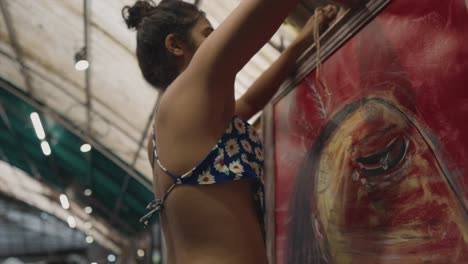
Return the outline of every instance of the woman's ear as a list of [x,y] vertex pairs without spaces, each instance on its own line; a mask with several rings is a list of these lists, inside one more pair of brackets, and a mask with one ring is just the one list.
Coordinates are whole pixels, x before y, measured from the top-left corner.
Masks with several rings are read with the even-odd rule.
[[166,48],[169,52],[171,54],[175,56],[182,56],[184,55],[183,42],[181,38],[177,34],[171,33],[172,34],[168,34],[165,39],[165,44]]

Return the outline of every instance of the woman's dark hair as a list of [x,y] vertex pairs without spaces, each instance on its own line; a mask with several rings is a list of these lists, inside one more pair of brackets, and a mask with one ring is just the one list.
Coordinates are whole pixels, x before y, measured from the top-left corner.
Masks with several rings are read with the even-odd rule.
[[203,13],[195,5],[178,0],[163,0],[157,5],[151,0],[139,0],[132,6],[125,6],[122,10],[122,15],[129,29],[137,29],[137,46],[136,53],[140,68],[145,79],[156,88],[164,90],[174,81],[179,72],[176,62],[165,46],[165,40],[167,36],[172,33],[176,34],[183,40],[190,44],[191,42],[190,32],[198,19]]

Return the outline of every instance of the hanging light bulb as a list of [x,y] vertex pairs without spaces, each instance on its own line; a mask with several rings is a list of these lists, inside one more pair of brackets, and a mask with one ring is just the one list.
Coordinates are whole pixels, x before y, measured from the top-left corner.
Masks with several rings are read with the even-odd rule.
[[87,205],[84,209],[84,210],[87,214],[91,214],[93,211],[92,207],[88,206]]
[[94,242],[94,238],[91,236],[86,236],[86,238],[85,239],[88,244],[90,244]]
[[92,148],[90,144],[86,143],[84,144],[80,147],[80,151],[83,152],[89,152]]
[[33,126],[37,136],[40,140],[44,140],[45,138],[45,133],[39,116],[37,112],[33,112],[30,116],[31,120],[32,120]]
[[70,204],[68,199],[66,195],[65,194],[61,194],[59,197],[61,205],[62,205],[63,209],[68,210],[70,208]]
[[92,191],[90,188],[86,188],[83,193],[84,193],[85,196],[91,196],[93,192]]
[[89,68],[89,63],[87,59],[86,48],[87,47],[83,47],[81,50],[76,53],[74,58],[75,60],[75,69],[79,71],[83,71]]
[[43,152],[43,153],[45,156],[49,156],[51,153],[51,149],[49,143],[46,141],[42,141],[41,144],[41,148]]
[[107,260],[110,262],[115,262],[116,258],[116,256],[112,254],[110,254],[107,256]]
[[72,229],[76,227],[76,221],[74,217],[72,216],[68,216],[67,221],[70,228],[72,228]]

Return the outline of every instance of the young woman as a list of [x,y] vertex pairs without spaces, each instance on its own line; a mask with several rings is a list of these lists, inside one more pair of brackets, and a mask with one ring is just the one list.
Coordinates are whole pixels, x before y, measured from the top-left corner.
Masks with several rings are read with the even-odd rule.
[[[157,5],[150,1],[137,1],[132,7],[126,6],[122,12],[128,27],[137,29],[137,56],[144,78],[156,88],[163,92],[155,118],[152,136],[148,149],[153,171],[155,195],[158,199],[150,205],[151,211],[144,220],[159,212],[167,250],[167,263],[239,264],[267,263],[263,237],[263,194],[262,173],[263,158],[262,147],[255,129],[245,121],[264,107],[290,72],[298,58],[313,41],[313,22],[309,22],[294,42],[284,51],[280,57],[252,86],[237,102],[234,96],[234,83],[236,75],[249,60],[270,38],[299,0],[243,0],[224,22],[215,30],[201,11],[195,5],[175,0],[163,0]],[[336,15],[336,7],[328,6],[319,13],[318,20],[322,26]]]

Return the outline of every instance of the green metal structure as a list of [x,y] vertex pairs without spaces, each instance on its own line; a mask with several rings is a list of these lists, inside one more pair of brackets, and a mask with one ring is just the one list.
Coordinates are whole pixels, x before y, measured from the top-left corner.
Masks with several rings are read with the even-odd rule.
[[[24,171],[44,184],[60,192],[72,193],[73,201],[83,206],[92,206],[94,214],[105,220],[111,225],[127,236],[133,236],[142,231],[144,226],[137,220],[145,213],[145,205],[154,198],[150,189],[151,183],[137,171],[121,160],[117,156],[109,157],[108,153],[104,155],[94,143],[91,151],[86,153],[80,152],[80,147],[85,141],[83,134],[71,130],[74,126],[70,123],[65,126],[66,118],[56,113],[41,111],[41,105],[22,91],[4,80],[0,79],[0,144],[0,159]],[[37,112],[41,118],[45,133],[52,152],[50,156],[45,156],[41,149],[41,142],[36,135],[30,117],[32,112]],[[92,189],[92,195],[87,196],[82,192],[87,188]],[[140,177],[129,177],[129,170]],[[119,165],[113,161],[119,160]]]

